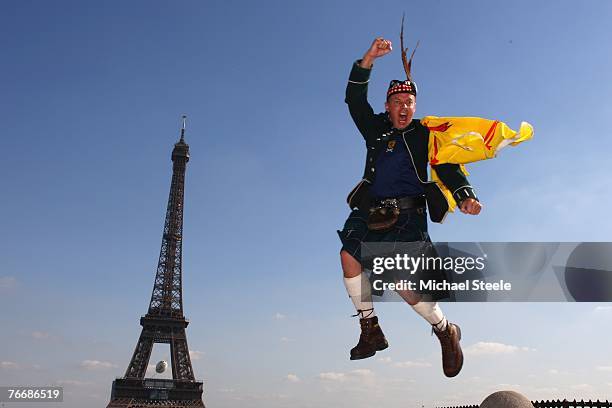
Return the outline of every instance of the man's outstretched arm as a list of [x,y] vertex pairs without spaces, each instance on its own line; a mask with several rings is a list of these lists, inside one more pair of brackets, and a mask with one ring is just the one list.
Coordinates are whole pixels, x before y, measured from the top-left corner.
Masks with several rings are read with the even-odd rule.
[[345,101],[348,105],[351,116],[362,135],[367,139],[367,135],[372,131],[371,127],[375,116],[374,112],[367,99],[368,85],[373,64],[376,59],[385,55],[392,51],[392,47],[391,42],[380,37],[375,39],[360,61],[359,60],[354,64],[350,74],[346,90],[346,96]]

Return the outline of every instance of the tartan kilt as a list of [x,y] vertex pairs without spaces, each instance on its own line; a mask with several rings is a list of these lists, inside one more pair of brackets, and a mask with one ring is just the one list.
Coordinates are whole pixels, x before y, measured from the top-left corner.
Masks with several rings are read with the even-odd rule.
[[[427,214],[425,208],[417,208],[419,209],[402,210],[397,222],[391,229],[384,231],[370,231],[367,226],[368,212],[358,209],[352,211],[344,224],[343,229],[337,232],[342,243],[341,251],[346,251],[365,267],[370,261],[362,258],[362,244],[375,243],[390,243],[385,248],[392,252],[400,243],[411,242],[431,243],[427,228]],[[417,280],[423,278],[421,270],[414,276],[407,277],[405,272],[385,272],[382,276],[383,282],[395,282],[402,279]],[[434,301],[450,298],[449,291],[436,291],[430,292],[417,290],[418,294],[425,295],[423,300]],[[427,271],[427,279],[446,280],[447,276],[444,270]],[[429,256],[437,256],[434,246],[429,246],[430,250]],[[383,292],[372,288],[372,294],[376,296],[382,296]],[[370,281],[382,278],[371,273]]]

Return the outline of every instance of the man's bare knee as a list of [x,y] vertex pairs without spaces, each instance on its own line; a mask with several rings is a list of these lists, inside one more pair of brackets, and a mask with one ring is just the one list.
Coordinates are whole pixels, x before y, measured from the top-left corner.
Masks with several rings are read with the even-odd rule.
[[342,250],[340,254],[343,273],[345,278],[352,278],[358,276],[361,272],[361,264],[350,254],[346,251]]

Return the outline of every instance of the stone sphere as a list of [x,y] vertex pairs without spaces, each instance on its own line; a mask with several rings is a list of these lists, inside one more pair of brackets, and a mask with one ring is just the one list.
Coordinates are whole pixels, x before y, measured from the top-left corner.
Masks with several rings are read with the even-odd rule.
[[499,391],[490,395],[480,404],[480,408],[534,408],[533,405],[528,398],[514,391]]
[[167,362],[162,360],[163,361],[159,361],[156,365],[156,372],[161,374],[161,373],[165,372],[168,366],[168,364]]

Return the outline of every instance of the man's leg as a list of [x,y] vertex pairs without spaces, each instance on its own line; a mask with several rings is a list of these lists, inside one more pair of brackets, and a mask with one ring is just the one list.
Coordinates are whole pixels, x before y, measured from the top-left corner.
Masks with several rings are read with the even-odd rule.
[[360,263],[346,251],[342,250],[340,254],[345,286],[357,312],[356,316],[360,317],[361,334],[358,344],[351,350],[350,355],[351,360],[361,359],[373,356],[376,352],[387,348],[388,344],[378,323],[378,319],[375,313],[372,301],[370,284],[366,276],[362,272]]
[[445,375],[449,377],[455,377],[460,371],[463,364],[463,356],[460,344],[461,334],[460,328],[455,324],[448,322],[440,308],[437,302],[430,302],[420,301],[415,304],[411,304],[412,308],[427,321],[432,325],[432,329],[440,341],[442,350],[443,370]]
[[431,324],[434,331],[444,331],[447,326],[447,320],[444,315],[437,302],[430,302],[420,301],[415,304],[411,304],[412,308],[429,323]]
[[344,278],[344,284],[360,318],[367,318],[375,316],[371,295],[371,290],[366,276],[362,272],[360,263],[346,251],[342,250],[340,254]]
[[421,316],[432,325],[433,330],[444,331],[447,325],[447,321],[437,302],[426,302],[421,300],[421,295],[413,291],[407,290],[398,290],[397,292],[403,299],[407,303]]
[[[432,329],[441,343],[444,374],[449,377],[455,377],[460,371],[463,364],[463,356],[460,344],[461,334],[460,328],[455,324],[448,322],[439,306],[437,302],[429,302],[424,300],[420,294],[413,291],[406,290],[397,292],[410,306],[432,326]],[[427,230],[427,221],[424,214],[421,214],[420,224],[421,228],[416,235],[422,235],[423,239],[429,240]],[[406,236],[404,241],[407,242],[414,240],[414,236]],[[434,250],[433,255],[437,255]]]

